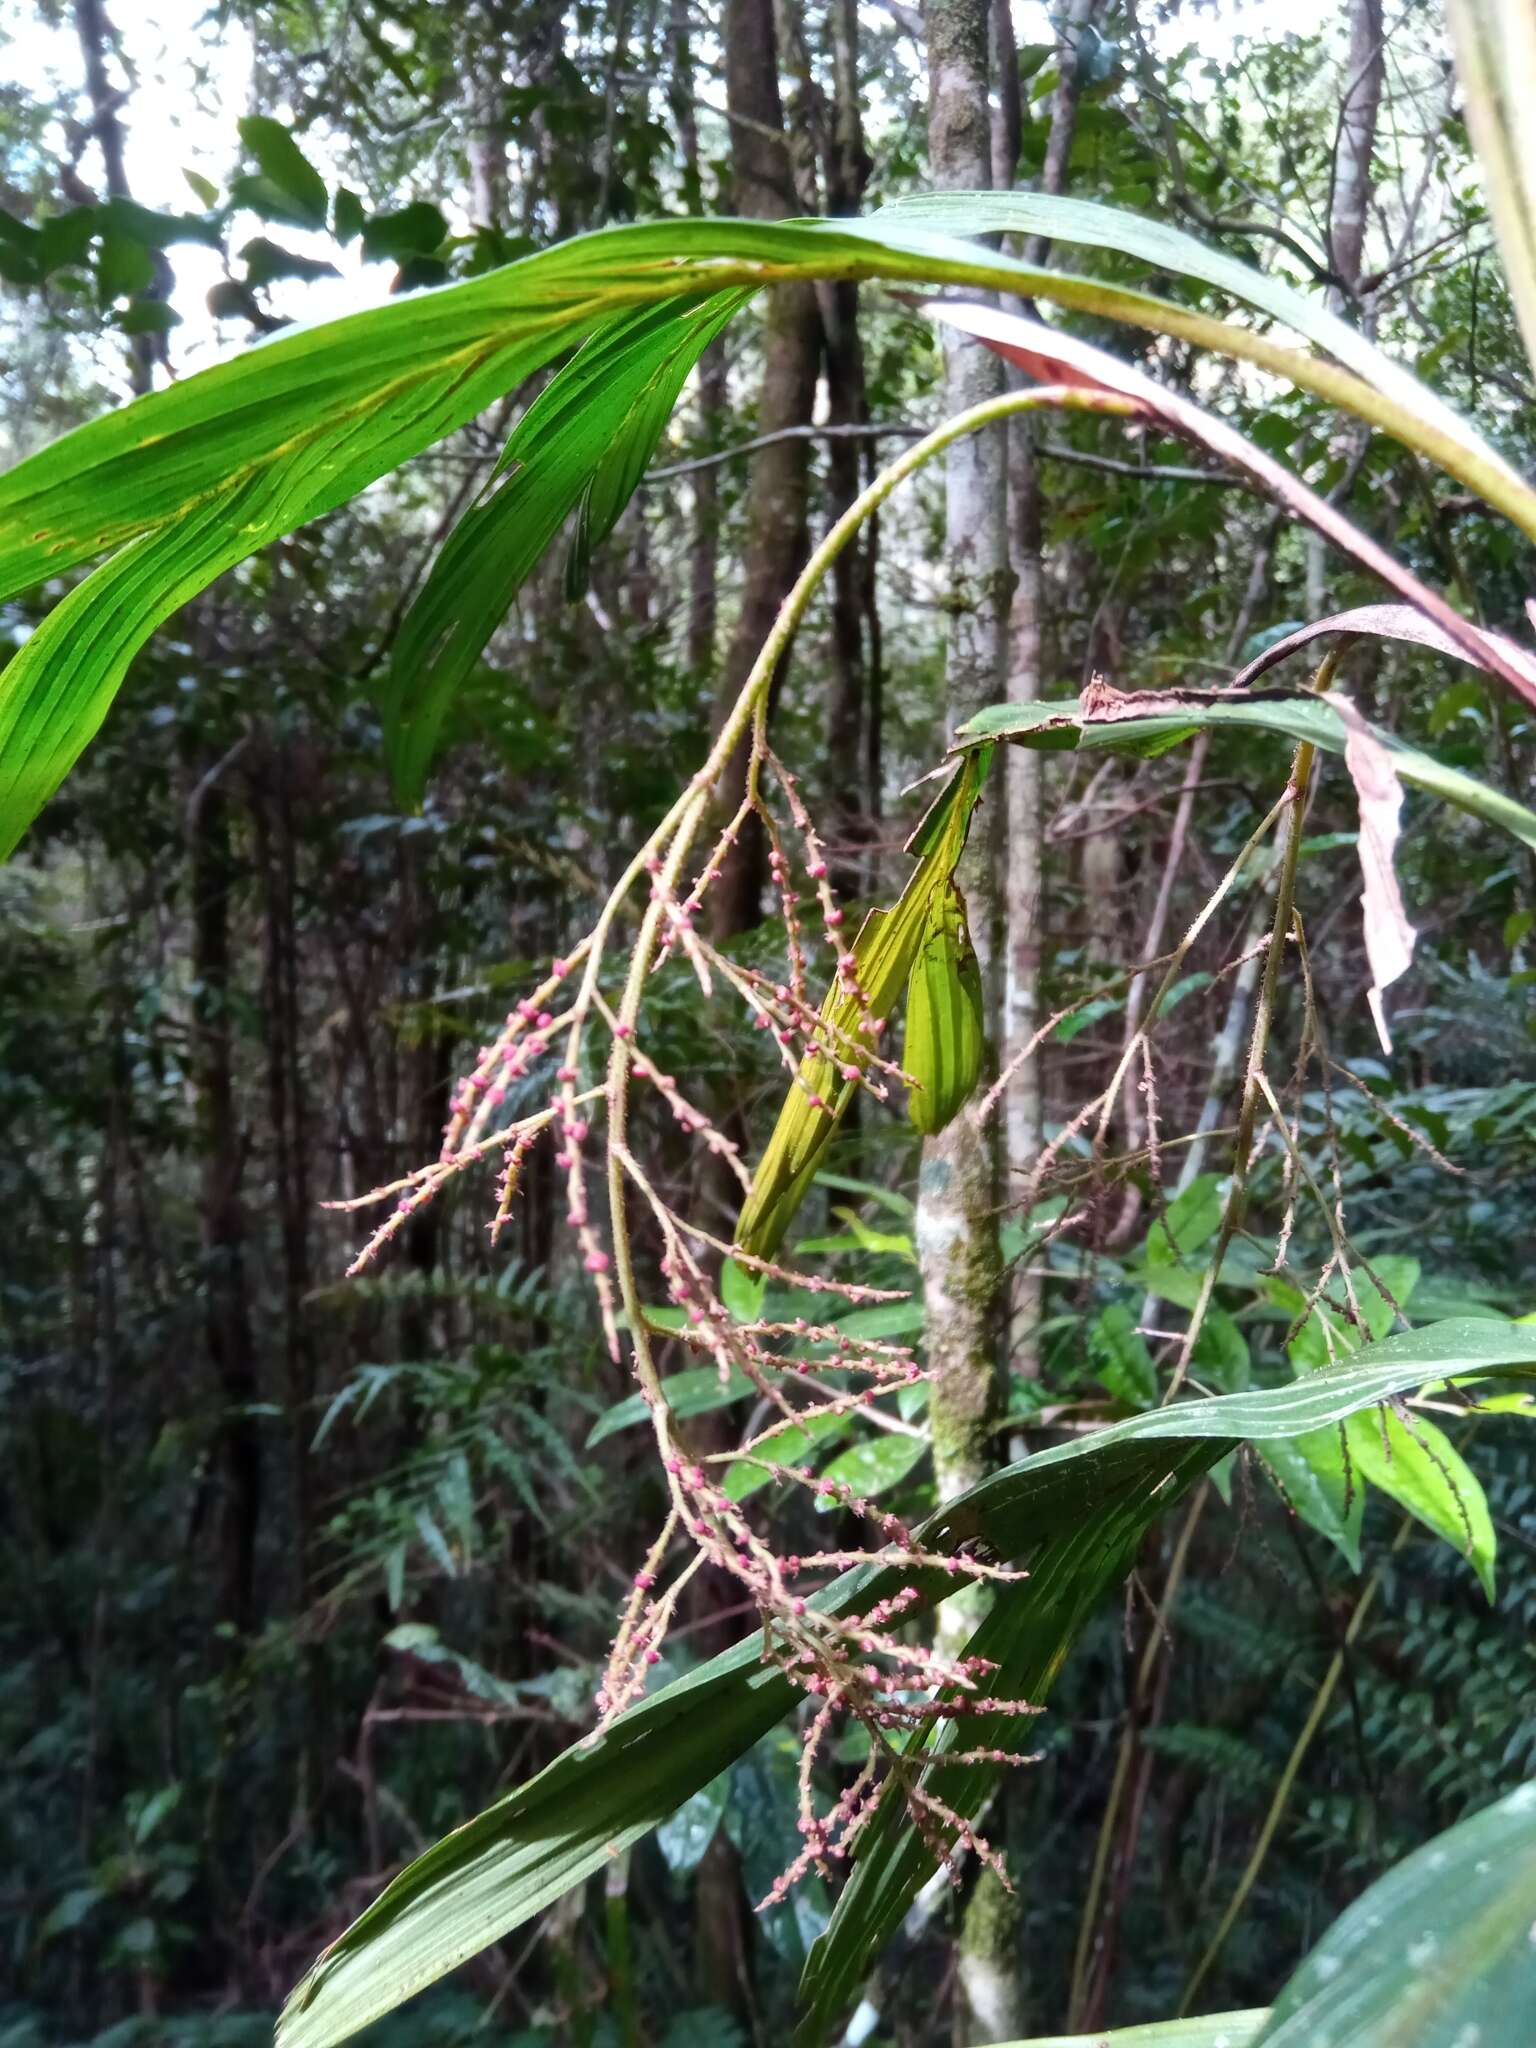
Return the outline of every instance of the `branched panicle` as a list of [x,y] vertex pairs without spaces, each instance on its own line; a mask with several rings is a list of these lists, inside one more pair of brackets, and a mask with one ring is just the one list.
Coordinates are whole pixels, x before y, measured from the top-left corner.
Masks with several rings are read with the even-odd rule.
[[[909,1345],[848,1335],[833,1322],[737,1320],[722,1301],[718,1276],[725,1254],[759,1276],[847,1302],[896,1301],[900,1294],[802,1272],[712,1235],[674,1207],[631,1141],[640,1094],[751,1191],[738,1146],[651,1052],[644,1033],[646,992],[669,959],[686,963],[706,1000],[729,992],[772,1039],[796,1083],[813,1057],[882,1101],[904,1072],[876,1048],[886,1020],[871,1018],[819,833],[794,778],[773,755],[755,727],[747,796],[690,879],[688,860],[715,778],[702,773],[633,860],[588,936],[513,1008],[455,1087],[438,1159],[356,1203],[395,1201],[353,1264],[356,1271],[375,1257],[403,1223],[470,1165],[500,1156],[489,1232],[494,1242],[508,1221],[529,1152],[547,1138],[567,1189],[567,1221],[616,1360],[628,1338],[631,1365],[651,1416],[669,1501],[664,1521],[626,1595],[594,1702],[604,1722],[636,1703],[661,1657],[685,1587],[706,1566],[728,1575],[760,1612],[765,1659],[780,1669],[809,1705],[801,1777],[801,1850],[763,1903],[779,1900],[800,1875],[846,1858],[891,1780],[935,1852],[951,1865],[965,1850],[996,1862],[986,1841],[921,1783],[922,1760],[943,1728],[982,1715],[1031,1711],[987,1694],[985,1659],[944,1656],[917,1638],[921,1593],[912,1582],[857,1613],[832,1614],[813,1597],[832,1574],[869,1561],[975,1581],[1016,1577],[995,1564],[926,1549],[902,1521],[844,1484],[775,1455],[787,1433],[857,1411],[883,1429],[913,1430],[878,1405],[881,1397],[926,1378]],[[697,914],[748,814],[762,820],[784,933],[787,975],[781,980],[728,958],[709,938]],[[732,1453],[692,1456],[669,1409],[653,1347],[662,1335],[752,1386],[769,1418]],[[870,1545],[784,1555],[731,1492],[730,1466],[807,1491],[865,1525]],[[853,1720],[870,1730],[870,1758],[828,1811],[818,1813],[812,1775],[833,1728]],[[630,1210],[649,1216],[658,1283],[680,1326],[664,1333],[642,1305],[630,1236]],[[810,993],[814,943],[801,916],[802,883],[808,884],[838,995],[852,1000],[838,1021]],[[1002,1750],[949,1747],[945,1763],[1017,1762]],[[589,1192],[596,1176],[606,1185],[606,1234]],[[784,800],[783,820],[764,794],[770,778]]]

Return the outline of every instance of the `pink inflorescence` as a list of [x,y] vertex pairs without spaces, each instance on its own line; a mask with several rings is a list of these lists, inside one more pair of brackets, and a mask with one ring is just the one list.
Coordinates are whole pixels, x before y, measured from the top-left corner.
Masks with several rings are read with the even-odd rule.
[[[924,1838],[948,1864],[965,1851],[996,1861],[969,1819],[922,1780],[915,1754],[944,1724],[975,1724],[976,1748],[947,1747],[945,1765],[1017,1762],[995,1739],[999,1724],[1032,1710],[986,1690],[994,1668],[978,1657],[951,1656],[922,1641],[917,1623],[936,1587],[1012,1574],[946,1547],[929,1548],[894,1514],[799,1460],[818,1421],[857,1413],[875,1429],[912,1430],[885,1398],[925,1377],[908,1345],[850,1336],[836,1323],[840,1307],[901,1297],[790,1269],[717,1239],[681,1215],[630,1146],[630,1103],[643,1097],[656,1115],[751,1189],[738,1147],[658,1057],[644,1029],[644,989],[669,959],[689,967],[707,999],[720,982],[739,998],[813,1108],[834,1114],[858,1087],[883,1100],[902,1069],[880,1050],[887,1020],[872,1015],[826,853],[793,777],[760,741],[755,765],[775,775],[789,819],[777,819],[749,777],[749,793],[687,885],[682,843],[660,834],[627,873],[639,899],[642,935],[626,976],[603,974],[613,903],[591,933],[510,1009],[454,1087],[439,1158],[348,1206],[389,1198],[391,1209],[355,1262],[361,1267],[455,1175],[480,1160],[500,1159],[491,1241],[508,1221],[530,1151],[545,1139],[564,1182],[566,1220],[616,1362],[625,1325],[640,1390],[650,1411],[669,1505],[662,1528],[629,1585],[594,1705],[606,1721],[635,1703],[659,1666],[681,1594],[698,1571],[722,1573],[762,1621],[764,1653],[804,1698],[799,1851],[764,1903],[780,1900],[801,1874],[843,1863],[872,1817],[887,1780],[895,1782]],[[753,1433],[729,1453],[695,1456],[677,1434],[651,1350],[662,1334],[648,1322],[652,1284],[636,1277],[629,1245],[640,1218],[670,1307],[680,1314],[667,1339],[755,1395]],[[698,909],[754,812],[762,825],[785,934],[785,966],[777,976],[757,970],[712,944]],[[763,1473],[862,1524],[867,1541],[782,1557],[737,1494],[746,1473]],[[733,1316],[721,1295],[721,1258],[727,1254],[756,1279],[835,1298],[826,1321]],[[838,1727],[852,1720],[869,1729],[869,1760],[822,1811],[811,1780]],[[817,1592],[833,1574],[870,1561],[886,1567],[878,1592],[858,1611],[840,1611]],[[815,905],[833,984],[818,1005],[809,992],[805,906]],[[593,1168],[612,1211],[605,1231],[588,1192]]]

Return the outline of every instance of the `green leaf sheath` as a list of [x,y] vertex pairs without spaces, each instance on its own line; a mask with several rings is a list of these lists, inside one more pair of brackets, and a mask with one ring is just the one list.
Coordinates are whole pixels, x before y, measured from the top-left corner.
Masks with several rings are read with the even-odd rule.
[[902,1066],[914,1084],[909,1095],[909,1112],[914,1126],[926,1135],[944,1130],[971,1093],[981,1074],[984,1050],[984,1009],[979,968],[968,930],[964,901],[952,879],[930,894],[926,924],[909,980]]
[[921,822],[909,845],[918,862],[894,907],[871,912],[853,944],[856,978],[869,1006],[862,1010],[856,997],[834,984],[821,1006],[830,1053],[808,1053],[789,1088],[768,1145],[753,1174],[752,1190],[736,1223],[736,1242],[755,1257],[773,1257],[806,1194],[859,1084],[840,1075],[842,1064],[858,1064],[857,1034],[868,1019],[886,1018],[905,988],[929,922],[935,893],[949,888],[990,761],[989,751],[968,755]]
[[[640,1705],[417,1859],[320,1958],[289,2001],[278,2030],[281,2048],[322,2048],[351,2034],[550,1904],[666,1817],[774,1724],[793,1702],[788,1683],[761,1663],[757,1633]],[[950,1553],[966,1542],[985,1540],[1000,1556],[1028,1561],[1034,1577],[1013,1588],[982,1627],[1002,1662],[998,1696],[1043,1694],[1080,1626],[1150,1521],[1235,1443],[1291,1437],[1337,1425],[1349,1415],[1433,1379],[1510,1372],[1536,1376],[1536,1329],[1465,1319],[1434,1325],[1371,1345],[1349,1360],[1276,1388],[1171,1405],[1037,1454],[995,1475],[941,1511],[921,1532],[926,1548]],[[898,1860],[871,1853],[861,1860],[809,1969],[818,2012],[829,2013],[857,1979],[858,1957],[879,1940],[925,1872],[922,1858],[902,1846]],[[816,1598],[832,1612],[860,1612],[902,1582],[898,1570],[871,1564],[843,1577]],[[983,1774],[952,1769],[958,1802],[984,1795]],[[942,1598],[957,1582],[942,1572],[917,1577],[925,1601]],[[897,1822],[881,1816],[872,1831],[881,1841]]]

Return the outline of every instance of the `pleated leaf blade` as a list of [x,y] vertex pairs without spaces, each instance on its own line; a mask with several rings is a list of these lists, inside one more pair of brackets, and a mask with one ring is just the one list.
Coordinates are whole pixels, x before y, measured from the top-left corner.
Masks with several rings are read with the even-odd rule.
[[[1188,691],[1109,693],[1100,690],[1086,699],[998,705],[983,709],[956,734],[961,745],[1003,740],[1036,748],[1160,752],[1201,730],[1258,729],[1342,758],[1348,738],[1347,722],[1325,696],[1271,691],[1247,694]],[[1370,733],[1391,756],[1399,778],[1479,818],[1536,850],[1536,811],[1371,724]]]
[[[787,1682],[760,1662],[761,1634],[757,1633],[623,1716],[601,1735],[576,1744],[545,1771],[418,1858],[320,1958],[288,2002],[279,2027],[279,2048],[330,2048],[552,1903],[671,1813],[775,1723],[793,1701]],[[926,1548],[950,1553],[969,1541],[987,1541],[1000,1555],[1028,1559],[1036,1576],[1018,1590],[1040,1601],[1039,1619],[1010,1609],[1008,1671],[1054,1673],[1077,1630],[1125,1558],[1134,1527],[1144,1528],[1235,1443],[1280,1438],[1335,1425],[1349,1415],[1431,1380],[1489,1373],[1536,1375],[1536,1329],[1461,1319],[1394,1337],[1283,1387],[1173,1405],[1037,1454],[994,1476],[935,1515],[922,1533]],[[811,1961],[825,1985],[850,1984],[926,1870],[902,1842],[902,1883],[872,1901],[862,1860],[825,1938],[843,1960],[831,1971],[822,1943]],[[859,1611],[896,1588],[902,1573],[873,1564],[846,1575],[817,1598],[839,1612]],[[931,1572],[916,1579],[924,1601],[939,1600],[955,1588],[948,1573]],[[857,1953],[847,1932],[858,1917]]]

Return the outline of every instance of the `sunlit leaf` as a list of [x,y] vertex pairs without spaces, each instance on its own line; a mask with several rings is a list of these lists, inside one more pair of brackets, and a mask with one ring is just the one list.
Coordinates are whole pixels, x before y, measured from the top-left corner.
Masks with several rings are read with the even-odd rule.
[[822,1489],[816,1497],[816,1507],[826,1510],[839,1504],[833,1488],[845,1486],[855,1498],[874,1498],[889,1491],[907,1477],[927,1452],[927,1441],[920,1436],[881,1434],[838,1455],[819,1476]]
[[1362,1476],[1347,1469],[1341,1431],[1334,1427],[1291,1438],[1260,1442],[1256,1447],[1295,1513],[1335,1545],[1355,1572],[1361,1570],[1361,1537],[1366,1489]]
[[1226,1175],[1205,1172],[1197,1176],[1169,1202],[1163,1215],[1156,1219],[1147,1233],[1143,1254],[1149,1265],[1182,1264],[1214,1235],[1220,1226],[1228,1183]]
[[795,1468],[803,1463],[812,1451],[846,1435],[853,1423],[852,1415],[828,1412],[809,1417],[797,1424],[787,1422],[756,1443],[749,1458],[733,1462],[726,1466],[721,1488],[732,1501],[743,1501],[774,1482],[774,1466]]
[[[697,305],[702,294],[749,292],[776,278],[866,278],[1019,292],[1168,335],[1262,366],[1400,436],[1536,535],[1536,495],[1466,427],[1440,417],[1416,386],[1410,404],[1318,356],[1281,347],[1262,334],[1110,283],[1028,265],[886,217],[881,223],[670,221],[631,226],[581,238],[415,300],[290,333],[91,422],[0,476],[0,600],[80,563],[157,534],[169,544],[136,555],[132,630],[96,630],[119,609],[115,579],[88,578],[69,634],[37,635],[0,681],[0,855],[7,853],[95,731],[138,645],[171,611],[237,561],[347,499],[574,347],[657,302]],[[233,194],[283,217],[323,215],[323,194],[288,132],[274,122],[252,132],[272,167]],[[402,683],[390,703],[396,772],[407,789],[429,755],[453,689],[447,681],[417,697]],[[496,615],[458,626],[455,604],[433,602],[422,652],[449,645],[472,665],[517,583],[503,574]],[[28,276],[38,268],[27,229],[0,227],[0,253]],[[624,434],[612,474],[616,497],[641,438]],[[110,644],[100,660],[66,659],[65,638]],[[609,513],[602,480],[593,482],[591,532]],[[1150,225],[1125,215],[1125,232],[1143,235]],[[470,546],[449,556],[448,585]]]
[[1527,1783],[1413,1853],[1365,1892],[1319,1941],[1277,2000],[1251,2048],[1318,2048],[1327,2041],[1343,2048],[1528,2048],[1536,1999],[1536,1786]]

